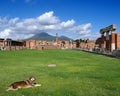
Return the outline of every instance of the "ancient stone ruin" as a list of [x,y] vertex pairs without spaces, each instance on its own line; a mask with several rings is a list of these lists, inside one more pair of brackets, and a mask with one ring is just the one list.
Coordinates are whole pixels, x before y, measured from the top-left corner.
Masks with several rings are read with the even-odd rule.
[[112,53],[110,54],[115,55],[116,52],[118,54],[119,51],[117,50],[120,50],[120,33],[116,33],[116,25],[114,24],[111,25],[101,29],[100,30],[101,37],[96,40],[96,44],[100,45],[99,46],[100,51],[99,49],[99,51],[102,53],[108,53],[106,54]]

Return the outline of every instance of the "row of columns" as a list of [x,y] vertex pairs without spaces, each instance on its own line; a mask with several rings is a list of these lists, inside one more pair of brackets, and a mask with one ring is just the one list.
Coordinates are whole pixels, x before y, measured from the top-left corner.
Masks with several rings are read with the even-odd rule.
[[7,46],[11,46],[12,42],[11,40],[5,40],[3,41],[4,43],[4,47]]
[[[115,25],[111,25],[107,27],[100,30],[101,36],[102,41],[101,44],[102,51],[104,51],[105,47],[105,40],[103,39],[106,39],[106,49],[109,51],[111,51],[115,50],[115,34],[116,26]],[[109,33],[111,32],[111,39]],[[106,33],[106,38],[105,38],[104,34]]]

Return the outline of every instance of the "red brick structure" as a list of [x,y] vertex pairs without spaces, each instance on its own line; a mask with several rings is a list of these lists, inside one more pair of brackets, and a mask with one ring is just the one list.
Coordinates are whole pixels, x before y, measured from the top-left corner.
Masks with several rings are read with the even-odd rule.
[[54,40],[52,41],[38,40],[27,40],[26,43],[26,48],[29,49],[37,49],[41,50],[46,49],[63,49],[72,48],[76,48],[76,43],[75,42],[71,42],[66,40],[59,40],[58,35],[58,33],[56,33],[56,38],[54,42]]
[[87,40],[84,42],[80,42],[79,44],[79,48],[90,50],[93,50],[95,46],[95,40]]
[[0,38],[0,50],[15,50],[24,49],[25,47],[25,41],[17,41],[10,39],[6,39]]
[[100,30],[101,36],[101,37],[96,40],[96,44],[98,44],[101,51],[112,52],[113,50],[120,49],[120,33],[115,33],[116,29],[116,25],[112,24],[114,25],[111,25],[107,27]]
[[58,33],[56,33],[56,42],[58,42]]
[[55,41],[49,41],[35,40],[27,40],[26,43],[26,48],[29,49],[37,49],[41,50],[46,49],[62,49],[60,48],[64,49],[71,48],[76,48],[76,44],[77,43],[63,40],[58,40],[57,42]]
[[119,33],[115,35],[115,45],[116,49],[120,49],[120,33]]
[[76,48],[76,42],[69,41],[65,40],[59,40],[58,35],[59,34],[56,34],[56,38],[54,42],[54,40],[52,41],[38,40],[33,40],[21,41],[17,41],[10,39],[0,39],[0,49],[3,50],[13,50],[26,49],[24,48],[29,49],[36,49],[40,50],[47,49],[65,49],[72,48]]

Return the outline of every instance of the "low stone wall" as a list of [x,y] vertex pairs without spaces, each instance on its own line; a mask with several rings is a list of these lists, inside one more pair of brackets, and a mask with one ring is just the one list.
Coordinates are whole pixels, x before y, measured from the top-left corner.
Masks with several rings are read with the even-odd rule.
[[49,45],[47,46],[41,46],[37,47],[38,50],[42,50],[51,49],[60,49],[60,47],[56,46]]
[[18,50],[27,49],[23,46],[6,46],[5,45],[4,50]]
[[61,49],[61,47],[57,46],[50,45],[46,45],[44,46],[40,46],[29,48],[27,48],[23,46],[6,46],[3,48],[1,49],[4,50],[16,50],[29,49],[35,49],[40,50],[53,49]]
[[120,57],[120,50],[114,50],[112,53],[112,55],[116,57]]
[[116,58],[120,58],[120,50],[114,50],[113,52],[105,53],[107,52],[102,52],[94,50],[92,51],[84,49],[79,48],[75,48],[72,50],[76,50],[80,51],[78,50],[91,53],[101,55],[112,57]]

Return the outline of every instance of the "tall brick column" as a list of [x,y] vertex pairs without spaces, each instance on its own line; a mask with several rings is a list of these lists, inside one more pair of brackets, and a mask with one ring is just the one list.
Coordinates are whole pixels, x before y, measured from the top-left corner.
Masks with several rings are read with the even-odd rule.
[[111,51],[115,50],[115,30],[112,30],[111,33]]
[[58,42],[58,33],[56,33],[56,42]]

